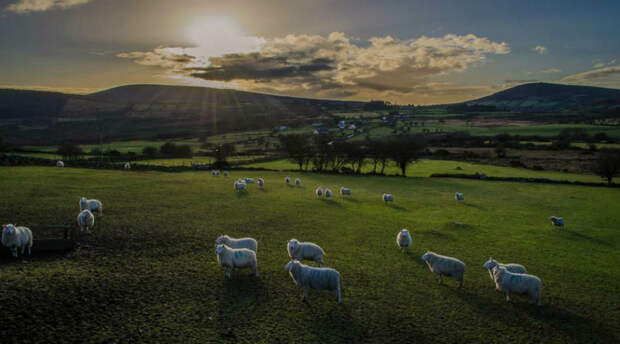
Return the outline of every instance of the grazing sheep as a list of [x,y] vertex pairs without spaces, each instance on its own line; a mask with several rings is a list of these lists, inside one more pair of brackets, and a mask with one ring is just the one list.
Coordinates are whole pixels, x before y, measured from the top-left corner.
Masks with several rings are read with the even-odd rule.
[[292,239],[288,241],[287,250],[290,258],[298,260],[311,260],[319,263],[320,266],[324,265],[323,258],[326,254],[322,248],[316,244],[309,242],[300,242],[296,239]]
[[248,184],[250,184],[254,183],[254,179],[252,178],[245,178],[245,182]]
[[303,300],[306,301],[307,299],[309,289],[336,291],[337,293],[337,300],[340,304],[342,300],[340,273],[334,269],[330,268],[317,268],[308,266],[303,264],[297,260],[290,260],[285,266],[285,270],[289,272],[296,285],[303,288]]
[[503,267],[507,269],[509,272],[516,273],[526,274],[527,272],[526,268],[523,265],[511,263],[512,264],[503,264],[495,260],[491,257],[490,256],[489,260],[484,263],[483,267],[489,271],[489,273],[491,280],[494,280],[493,273],[494,269],[499,267]]
[[124,164],[124,169],[127,170],[131,169],[131,164],[128,162]]
[[319,185],[315,191],[316,196],[320,198],[323,196],[323,191],[321,187]]
[[16,227],[12,224],[7,224],[3,226],[1,241],[2,245],[10,249],[13,256],[16,258],[18,257],[18,249],[20,250],[23,257],[26,247],[28,250],[28,255],[31,255],[31,250],[33,243],[33,233],[29,228],[21,226]]
[[238,249],[245,248],[251,250],[255,252],[257,251],[257,242],[255,239],[247,237],[245,238],[240,238],[236,239],[228,236],[229,235],[223,235],[218,237],[215,241],[216,245],[224,244],[229,247],[233,249]]
[[455,200],[459,201],[463,201],[464,199],[464,195],[462,193],[456,192],[455,195]]
[[291,180],[291,179],[288,175],[285,179],[285,183],[288,184],[290,184]]
[[439,275],[439,284],[443,283],[442,276],[446,276],[455,278],[459,282],[458,287],[461,288],[463,283],[463,279],[466,265],[461,261],[455,258],[441,255],[428,251],[420,258],[425,261],[431,272]]
[[212,170],[212,176],[218,176],[220,175],[220,171],[218,170]]
[[494,271],[494,279],[496,284],[500,290],[505,292],[506,296],[506,301],[510,303],[510,293],[521,294],[527,294],[530,298],[531,301],[537,302],[538,307],[542,305],[541,301],[542,283],[541,279],[536,276],[527,274],[513,273],[509,271],[504,267],[497,267]]
[[247,185],[245,181],[240,179],[234,182],[234,190],[238,192],[247,191],[246,186],[247,188]]
[[64,166],[64,162],[60,160],[58,160],[56,164],[56,167],[61,168],[65,167]]
[[90,199],[90,200],[85,197],[82,197],[79,202],[80,210],[81,211],[85,209],[87,209],[91,211],[92,212],[98,212],[98,215],[101,216],[103,215],[102,210],[102,202],[98,200],[94,199]]
[[351,189],[343,187],[341,187],[339,191],[340,195],[343,196],[347,195],[350,196],[352,194]]
[[387,204],[389,202],[394,202],[394,196],[391,194],[384,193],[382,196],[383,201]]
[[302,182],[300,178],[296,178],[295,183],[296,186],[300,186]]
[[560,217],[552,216],[548,218],[554,226],[563,227],[564,225],[564,219]]
[[332,191],[328,188],[326,188],[325,191],[325,197],[327,198],[331,198],[332,196]]
[[237,249],[233,249],[224,244],[218,244],[216,249],[217,258],[219,265],[226,268],[226,277],[230,279],[232,276],[232,270],[235,268],[251,268],[257,278],[258,276],[258,271],[256,255],[254,251],[245,248]]
[[257,180],[258,186],[262,188],[264,185],[264,179],[262,178],[258,178]]
[[410,234],[408,230],[406,229],[402,229],[397,235],[396,241],[398,246],[402,249],[403,252],[406,252],[411,244],[412,243],[412,239]]
[[92,228],[94,227],[95,219],[94,215],[92,214],[90,210],[86,209],[85,209],[81,211],[77,217],[77,222],[82,232],[86,231],[87,233],[91,233]]
[[229,173],[229,172],[225,170],[224,172],[223,170],[223,175],[224,177],[228,177]]

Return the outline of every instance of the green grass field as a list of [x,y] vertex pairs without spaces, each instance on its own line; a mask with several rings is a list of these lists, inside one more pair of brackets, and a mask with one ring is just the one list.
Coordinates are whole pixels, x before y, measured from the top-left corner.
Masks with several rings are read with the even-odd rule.
[[[407,172],[407,177],[426,177],[436,173],[461,173],[466,174],[483,173],[488,176],[501,177],[515,177],[544,178],[556,180],[562,180],[588,182],[602,182],[601,178],[595,175],[587,174],[568,173],[552,171],[537,171],[529,169],[505,167],[492,165],[477,164],[457,161],[443,160],[420,160],[409,165]],[[258,167],[275,170],[298,170],[298,165],[287,159],[281,159],[277,160],[243,165],[249,167]],[[393,175],[400,175],[402,171],[392,162],[391,161],[383,173]],[[366,164],[361,172],[368,173],[372,172],[373,164]],[[455,170],[460,166],[463,170]]]
[[[105,342],[186,343],[229,342],[259,343],[414,342],[612,343],[620,341],[620,264],[620,232],[620,194],[617,189],[446,179],[379,177],[352,177],[333,175],[302,174],[303,187],[285,186],[283,172],[235,172],[229,177],[212,177],[206,172],[171,173],[18,167],[0,169],[0,223],[14,222],[34,228],[44,224],[74,224],[79,197],[84,195],[104,202],[104,216],[97,219],[94,234],[86,237],[85,247],[70,255],[53,254],[15,260],[4,253],[0,259],[0,317],[2,342]],[[337,304],[333,293],[311,291],[308,304],[301,302],[301,292],[283,269],[287,261],[286,240],[293,238],[319,243],[328,252],[324,262],[342,273],[343,304]],[[543,308],[538,308],[517,296],[509,304],[495,288],[481,264],[491,255],[504,262],[519,262],[543,280]],[[258,240],[259,279],[252,277],[249,271],[235,271],[232,281],[225,280],[223,269],[216,264],[213,239],[224,232],[232,236],[252,236]],[[447,280],[441,287],[418,257],[427,250],[458,257],[468,265],[464,287],[458,291],[455,281]],[[317,200],[312,191],[318,185],[336,190],[340,185],[351,187],[354,195],[349,199]],[[235,177],[265,177],[264,191],[251,184],[247,194],[236,194],[231,184]],[[394,239],[401,227],[411,230],[414,242],[410,254],[400,253]],[[565,217],[567,225],[562,229],[553,228],[546,219],[551,214]],[[380,199],[381,192],[393,192],[397,202],[387,207]],[[458,203],[452,199],[455,191],[464,192],[467,201]]]

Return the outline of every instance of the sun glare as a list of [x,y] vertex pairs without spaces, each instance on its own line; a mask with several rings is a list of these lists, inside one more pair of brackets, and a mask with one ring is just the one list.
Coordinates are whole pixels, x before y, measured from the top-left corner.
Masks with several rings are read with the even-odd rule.
[[240,27],[235,20],[227,17],[204,17],[195,21],[188,26],[186,33],[186,39],[197,48],[203,54],[207,56],[214,56],[228,53],[256,51],[265,40],[261,38],[247,35]]

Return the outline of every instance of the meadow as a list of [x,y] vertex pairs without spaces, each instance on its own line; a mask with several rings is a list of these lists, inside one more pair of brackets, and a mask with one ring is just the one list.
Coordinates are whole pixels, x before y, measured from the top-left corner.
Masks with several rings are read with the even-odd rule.
[[[233,172],[230,177],[213,177],[207,172],[172,173],[19,167],[0,168],[0,223],[13,222],[33,228],[46,224],[74,224],[80,195],[104,201],[104,216],[97,219],[93,236],[85,236],[82,248],[68,254],[40,254],[13,260],[4,249],[0,258],[0,336],[5,342],[162,342],[327,343],[454,342],[611,343],[620,341],[620,265],[620,232],[620,193],[615,189],[559,185],[488,182],[472,180],[328,175],[273,172]],[[283,268],[287,261],[286,241],[292,238],[319,243],[327,253],[325,263],[342,273],[343,303],[337,304],[333,293],[313,291],[305,304],[300,292]],[[503,262],[519,262],[543,280],[543,307],[532,306],[525,297],[514,297],[510,304],[497,292],[482,265],[490,255]],[[251,236],[257,238],[260,277],[254,278],[249,271],[235,271],[229,281],[215,259],[214,239],[223,232],[233,236]],[[460,258],[467,264],[464,287],[457,290],[455,281],[447,279],[441,286],[418,257],[427,250]],[[312,191],[318,185],[335,190],[343,184],[354,191],[349,199],[317,200]],[[265,178],[264,191],[251,184],[248,193],[235,194],[231,181],[242,176]],[[401,253],[394,242],[400,228],[411,230],[414,244],[408,254]],[[553,214],[566,218],[566,228],[553,228],[546,219]],[[304,179],[301,187],[288,186],[282,181],[287,174]],[[393,192],[396,202],[387,206],[379,199],[382,192]],[[464,192],[465,202],[453,201],[454,191]]]

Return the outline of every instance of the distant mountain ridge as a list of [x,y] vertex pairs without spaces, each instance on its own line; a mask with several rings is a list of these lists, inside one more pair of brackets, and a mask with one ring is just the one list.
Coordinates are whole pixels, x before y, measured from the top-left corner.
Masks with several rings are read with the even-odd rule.
[[468,101],[461,103],[470,106],[493,106],[500,110],[545,111],[590,110],[616,108],[620,108],[620,90],[607,88],[546,83],[529,83],[510,88],[479,99]]

